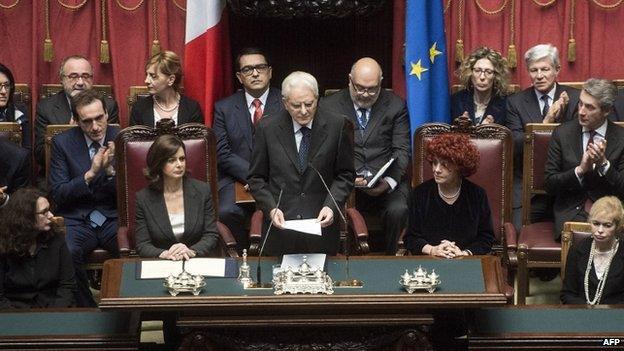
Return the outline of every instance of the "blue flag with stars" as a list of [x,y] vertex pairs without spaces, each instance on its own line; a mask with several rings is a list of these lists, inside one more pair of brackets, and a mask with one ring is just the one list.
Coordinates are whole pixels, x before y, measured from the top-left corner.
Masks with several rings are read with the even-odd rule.
[[405,56],[406,93],[412,133],[422,124],[428,122],[441,122],[450,123],[449,96],[446,41],[444,29],[444,20],[442,0],[408,0],[406,10]]

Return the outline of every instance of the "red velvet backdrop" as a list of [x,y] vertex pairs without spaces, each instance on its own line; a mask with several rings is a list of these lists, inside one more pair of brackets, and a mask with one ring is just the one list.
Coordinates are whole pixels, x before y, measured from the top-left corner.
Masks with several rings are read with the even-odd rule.
[[[438,0],[450,6],[445,15],[450,75],[456,70],[457,65],[454,61],[456,50],[455,42],[459,37],[458,28],[460,8],[463,9],[463,32],[461,37],[464,43],[464,52],[466,56],[475,48],[485,45],[500,51],[506,56],[511,39],[511,8],[514,3],[514,15],[515,41],[518,67],[513,70],[512,81],[526,88],[530,83],[523,58],[524,52],[531,47],[540,43],[551,43],[559,48],[562,68],[559,81],[583,81],[590,77],[600,77],[612,79],[624,79],[624,53],[621,42],[624,31],[624,6],[620,5],[613,9],[603,9],[590,0]],[[567,61],[570,26],[570,14],[574,10],[574,35],[576,42],[576,61],[571,63]],[[404,77],[400,69],[400,62],[394,59],[393,71],[398,72],[394,77],[393,86],[398,92],[402,91]],[[405,0],[394,0],[395,18],[404,18]],[[399,52],[397,45],[403,44],[403,32],[394,30],[395,53]],[[621,0],[599,0],[599,4],[616,5]],[[497,14],[488,14],[482,10],[492,13],[500,9],[503,4],[507,5]],[[551,6],[543,7],[537,3],[551,3]],[[395,20],[395,28],[399,28],[399,23]],[[453,83],[457,80],[452,75]]]
[[[50,27],[54,48],[54,62],[43,62],[43,41],[45,37],[44,1],[19,0],[15,6],[7,10],[17,0],[0,0],[0,61],[12,69],[18,83],[30,83],[35,103],[40,84],[58,82],[57,71],[62,57],[73,54],[87,55],[94,66],[96,84],[113,84],[116,99],[120,105],[122,124],[126,124],[128,115],[126,99],[130,85],[144,85],[144,64],[149,55],[153,36],[153,4],[158,4],[158,38],[162,47],[183,54],[185,17],[186,0],[106,0],[106,24],[112,63],[99,64],[99,53],[102,28],[100,0],[48,0],[50,8]],[[552,6],[544,8],[537,5],[547,0],[452,0],[446,15],[450,73],[454,71],[455,41],[458,37],[458,12],[463,7],[463,38],[465,55],[480,45],[488,45],[506,54],[510,39],[510,23],[511,3],[515,4],[514,19],[518,66],[514,71],[513,81],[527,87],[529,82],[522,56],[529,47],[542,42],[551,42],[560,48],[562,60],[561,81],[582,81],[591,76],[599,76],[614,79],[624,79],[624,51],[619,42],[624,29],[624,5],[610,10],[603,9],[590,0],[555,0]],[[387,0],[388,4],[383,10],[370,16],[330,20],[313,20],[309,19],[283,20],[251,19],[231,16],[230,33],[233,50],[252,44],[263,46],[273,58],[275,86],[290,69],[306,69],[314,73],[324,88],[333,88],[345,85],[346,73],[353,60],[364,55],[376,57],[386,72],[384,86],[392,86],[400,95],[403,90],[403,31],[405,0]],[[567,46],[570,16],[573,1],[575,14],[576,63],[567,63]],[[479,3],[487,12],[500,8],[503,3],[507,4],[500,13],[489,15],[478,8]],[[620,0],[599,0],[606,4],[615,4]],[[75,11],[62,6],[76,6],[85,3]],[[121,7],[138,7],[131,12]]]

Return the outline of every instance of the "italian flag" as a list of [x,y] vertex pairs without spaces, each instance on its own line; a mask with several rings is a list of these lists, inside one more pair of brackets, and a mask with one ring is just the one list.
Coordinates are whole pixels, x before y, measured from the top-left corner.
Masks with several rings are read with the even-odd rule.
[[228,32],[227,15],[225,11],[226,0],[187,0],[185,41],[184,70],[185,74],[184,81],[185,94],[199,102],[202,107],[205,118],[205,125],[212,126],[214,103],[231,92],[232,79],[230,50]]

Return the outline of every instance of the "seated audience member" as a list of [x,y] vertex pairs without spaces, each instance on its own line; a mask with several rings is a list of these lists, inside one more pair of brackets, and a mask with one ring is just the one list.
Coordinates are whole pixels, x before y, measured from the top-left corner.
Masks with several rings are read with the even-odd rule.
[[51,196],[58,209],[58,214],[64,217],[67,230],[66,241],[75,265],[79,292],[78,299],[78,306],[94,306],[83,265],[87,256],[99,246],[115,255],[118,251],[116,238],[117,222],[116,187],[114,164],[114,139],[120,129],[108,125],[108,115],[104,99],[95,90],[84,90],[72,98],[73,117],[78,126],[70,129],[54,137],[52,141],[52,151],[49,181]]
[[[85,57],[78,55],[74,55],[65,58],[60,65],[59,76],[63,89],[54,95],[38,102],[36,109],[35,134],[35,157],[43,172],[45,169],[45,133],[47,125],[62,124],[75,124],[72,114],[71,98],[83,91],[92,88],[93,84],[93,68],[89,62]],[[108,114],[108,123],[119,123],[117,102],[108,98],[104,98],[106,110]]]
[[561,301],[565,304],[587,304],[591,305],[606,304],[624,304],[624,246],[620,246],[621,237],[624,224],[624,210],[621,202],[616,196],[602,197],[594,204],[590,211],[589,221],[593,235],[572,246],[568,254],[565,277],[561,293]]
[[508,91],[509,70],[506,61],[499,52],[486,47],[480,47],[471,53],[463,62],[457,72],[458,77],[465,89],[451,95],[451,117],[455,118],[464,115],[470,118],[475,125],[491,123],[504,124],[506,112],[505,102]]
[[279,89],[270,87],[272,71],[269,60],[262,50],[255,48],[244,48],[239,53],[236,62],[238,69],[235,76],[244,88],[217,102],[214,108],[214,120],[213,129],[217,137],[219,220],[231,230],[236,239],[239,253],[244,249],[249,247],[248,232],[245,227],[246,222],[252,215],[254,208],[250,206],[239,206],[236,202],[235,183],[238,182],[245,185],[248,191],[247,178],[253,143],[253,135],[257,124],[261,118],[272,116],[284,110]]
[[[348,76],[349,87],[323,99],[321,105],[347,117],[356,127],[354,138],[354,159],[356,174],[355,185],[360,187],[355,191],[356,207],[360,212],[378,214],[383,221],[383,230],[385,234],[385,253],[393,256],[396,252],[398,239],[407,222],[407,200],[409,196],[410,186],[406,173],[410,157],[410,148],[409,121],[405,102],[398,95],[381,88],[383,76],[381,68],[374,59],[365,57],[354,63]],[[392,158],[396,159],[374,186],[366,189],[367,182]]]
[[[287,76],[282,83],[282,100],[286,110],[269,118],[261,119],[254,135],[254,146],[249,170],[248,183],[257,205],[264,213],[265,225],[270,219],[274,225],[272,231],[266,239],[266,254],[274,256],[291,253],[324,253],[335,256],[340,246],[338,209],[334,204],[332,195],[339,207],[343,206],[352,190],[355,177],[353,165],[353,144],[348,134],[350,122],[343,116],[318,107],[318,83],[310,73],[295,71]],[[322,228],[322,236],[305,234],[284,228],[285,220],[306,219],[315,218]],[[331,194],[324,188],[326,184]]]
[[31,171],[30,152],[26,149],[22,148],[10,141],[0,137],[0,166],[0,207],[8,201],[9,195],[18,189],[29,185]]
[[[550,44],[540,44],[529,49],[525,54],[524,59],[532,82],[532,86],[507,98],[507,113],[505,125],[512,131],[514,143],[514,196],[513,213],[514,223],[517,229],[521,228],[523,153],[525,125],[529,123],[560,123],[574,119],[578,104],[579,90],[556,82],[561,67],[557,48]],[[552,220],[552,198],[546,195],[535,195],[531,200],[530,222],[532,223]]]
[[479,154],[475,146],[467,135],[457,134],[445,134],[436,136],[426,144],[426,156],[432,167],[434,178],[419,185],[412,192],[409,207],[409,222],[405,238],[406,248],[414,254],[424,254],[438,257],[451,258],[469,255],[481,255],[489,253],[495,240],[493,232],[491,213],[487,197],[486,191],[466,178],[475,172],[478,166]]
[[136,194],[136,232],[137,252],[142,257],[156,257],[172,260],[187,260],[196,256],[207,256],[217,244],[218,237],[210,187],[207,183],[191,178],[187,175],[184,143],[178,137],[171,135],[162,135],[156,139],[148,151],[146,175],[150,182],[149,186]]
[[606,118],[612,111],[617,90],[614,84],[609,80],[591,78],[584,83],[579,100],[578,119],[562,124],[553,131],[545,167],[545,190],[554,197],[554,238],[559,241],[563,223],[567,221],[586,221],[591,204],[602,196],[613,195],[624,200],[624,130]]
[[9,203],[0,214],[0,308],[31,308],[54,307],[69,307],[75,305],[74,295],[76,287],[73,264],[62,234],[52,224],[51,220],[53,216],[50,210],[50,205],[42,192],[33,188],[23,188],[14,193]]
[[15,80],[9,68],[1,64],[0,65],[0,122],[16,122],[20,125],[22,133],[22,146],[27,149],[31,149],[31,138],[30,121],[27,107],[22,103],[16,103],[13,101],[15,89]]
[[199,104],[195,101],[181,94],[182,69],[179,56],[171,51],[163,51],[152,56],[148,61],[145,67],[146,71],[145,83],[151,96],[138,99],[133,105],[130,118],[130,125],[144,125],[150,127],[154,127],[159,120],[166,118],[173,119],[177,125],[188,123],[204,123],[204,118]]

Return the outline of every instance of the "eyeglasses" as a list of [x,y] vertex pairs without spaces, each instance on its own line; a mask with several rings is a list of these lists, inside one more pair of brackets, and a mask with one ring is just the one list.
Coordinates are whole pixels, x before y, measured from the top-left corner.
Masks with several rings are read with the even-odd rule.
[[36,212],[35,213],[35,214],[40,215],[44,215],[44,216],[51,212],[51,209],[48,207],[40,211]]
[[2,91],[4,89],[7,93],[10,89],[10,83],[7,82],[5,83],[0,84],[0,91]]
[[270,67],[268,64],[257,64],[259,65],[250,66],[246,66],[242,68],[241,68],[239,72],[246,76],[248,76],[252,75],[254,70],[255,70],[259,73],[266,73]]
[[93,78],[93,75],[88,73],[79,74],[75,73],[71,73],[73,74],[65,75],[63,76],[73,81],[76,81],[80,79],[81,78],[84,80],[89,80]]
[[368,94],[366,95],[372,96],[376,95],[380,90],[381,86],[379,85],[372,87],[364,88],[355,84],[351,78],[350,77],[351,84],[358,95],[363,95]]
[[496,72],[493,70],[489,69],[477,68],[473,68],[472,71],[475,76],[479,76],[482,74],[483,74],[487,77],[491,77]]

